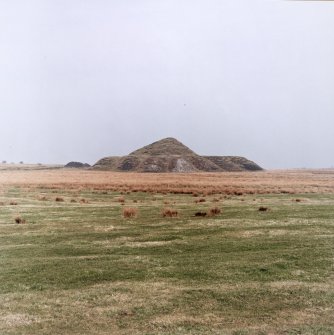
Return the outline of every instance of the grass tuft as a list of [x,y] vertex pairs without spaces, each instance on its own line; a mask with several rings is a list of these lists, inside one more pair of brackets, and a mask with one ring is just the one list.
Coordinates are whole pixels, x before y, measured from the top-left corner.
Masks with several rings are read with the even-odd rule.
[[178,217],[179,214],[177,210],[169,208],[165,208],[164,210],[163,208],[162,215],[164,217]]
[[123,208],[122,214],[124,218],[133,218],[137,217],[138,213],[138,209],[136,208]]
[[14,221],[16,222],[14,223],[21,224],[25,224],[26,222],[26,220],[19,216],[18,216],[16,217],[15,217]]
[[221,213],[221,209],[217,207],[214,207],[209,210],[209,215],[211,216],[215,216],[220,214]]

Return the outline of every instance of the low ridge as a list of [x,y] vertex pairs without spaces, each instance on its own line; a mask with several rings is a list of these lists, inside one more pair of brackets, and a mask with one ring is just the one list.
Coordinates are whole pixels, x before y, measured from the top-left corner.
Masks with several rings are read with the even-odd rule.
[[212,172],[235,171],[254,171],[263,170],[257,164],[242,157],[230,156],[201,156],[192,151],[192,150],[174,138],[168,137],[139,149],[132,152],[129,155],[121,157],[107,157],[100,160],[92,167],[96,170],[101,170],[143,172]]
[[74,161],[72,161],[68,163],[63,167],[68,168],[88,168],[91,166],[87,163],[78,162]]

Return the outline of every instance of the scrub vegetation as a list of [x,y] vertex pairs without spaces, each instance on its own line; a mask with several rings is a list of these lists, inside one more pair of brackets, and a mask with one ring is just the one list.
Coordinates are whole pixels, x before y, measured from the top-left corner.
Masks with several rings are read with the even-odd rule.
[[[275,334],[334,334],[334,222],[334,198],[330,171],[276,172],[217,174],[175,175],[142,175],[86,171],[1,171],[0,179],[0,334],[228,334],[232,335]],[[204,202],[196,202],[196,198],[205,198]]]

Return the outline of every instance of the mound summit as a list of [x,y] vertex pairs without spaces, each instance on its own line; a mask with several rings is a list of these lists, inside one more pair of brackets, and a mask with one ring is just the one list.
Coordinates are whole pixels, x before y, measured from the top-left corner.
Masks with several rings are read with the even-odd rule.
[[95,170],[104,170],[130,172],[202,172],[244,171],[258,171],[263,169],[255,163],[243,157],[229,156],[200,156],[179,141],[173,138],[165,138],[135,151],[126,156],[120,157],[107,157],[100,160],[92,167]]

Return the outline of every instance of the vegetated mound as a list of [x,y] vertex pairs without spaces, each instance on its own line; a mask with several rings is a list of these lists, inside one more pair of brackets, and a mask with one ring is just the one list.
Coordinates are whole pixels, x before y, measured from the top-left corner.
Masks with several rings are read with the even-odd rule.
[[68,163],[63,167],[68,168],[89,168],[90,166],[89,164],[85,163],[77,162],[73,161]]
[[187,155],[197,155],[193,151],[183,144],[176,139],[172,138],[167,138],[160,140],[153,143],[137,150],[128,155],[133,155],[137,156],[144,155],[156,156],[167,155],[176,155],[180,156]]
[[250,171],[263,170],[259,166],[243,157],[217,156],[201,156],[197,154],[177,140],[173,138],[166,138],[153,143],[135,151],[126,156],[120,157],[107,157],[100,160],[93,166],[93,169],[100,170],[143,172],[211,172],[234,171]]
[[203,156],[208,159],[217,165],[222,169],[225,171],[258,171],[263,170],[258,164],[243,157],[235,156]]

